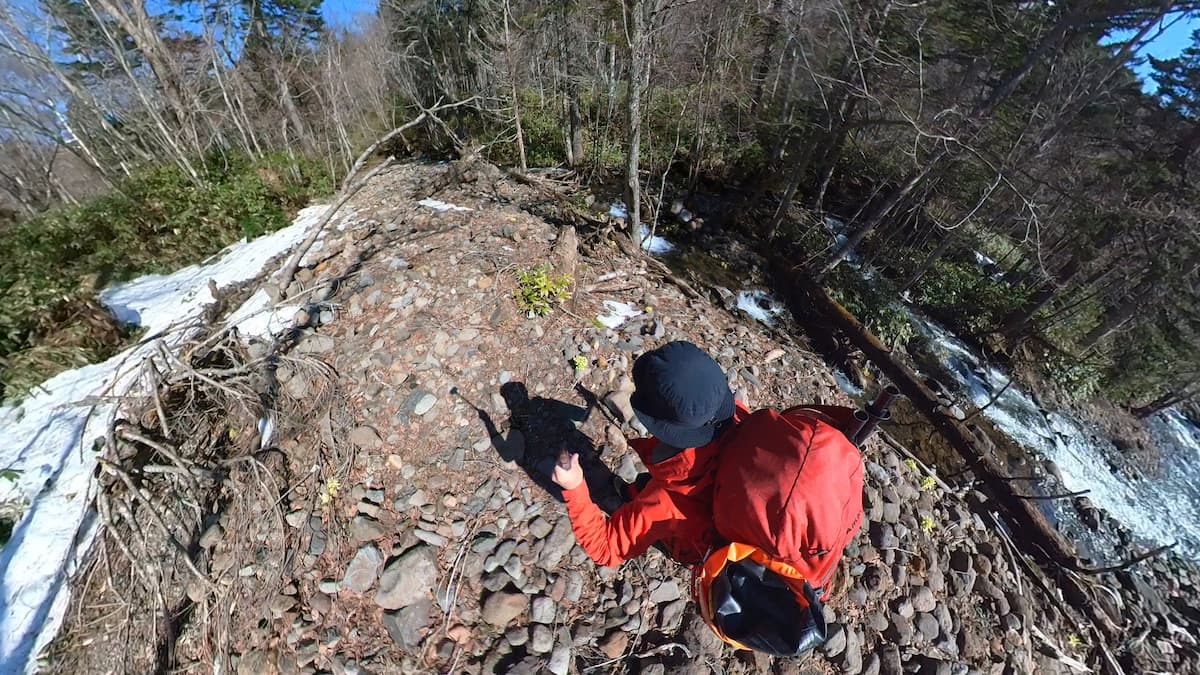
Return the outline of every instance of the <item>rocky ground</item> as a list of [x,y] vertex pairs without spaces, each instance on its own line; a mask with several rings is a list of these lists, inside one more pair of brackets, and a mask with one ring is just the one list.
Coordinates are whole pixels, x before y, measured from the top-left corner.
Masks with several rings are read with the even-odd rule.
[[[1073,658],[1097,667],[1096,635],[1035,586],[980,493],[937,479],[902,446],[874,439],[865,449],[867,524],[848,550],[827,612],[832,636],[819,653],[800,660],[772,659],[724,648],[697,616],[688,571],[655,551],[615,569],[598,568],[576,547],[568,518],[539,466],[564,445],[582,452],[594,495],[612,505],[611,472],[631,479],[640,467],[624,439],[640,433],[628,407],[630,365],[639,353],[682,338],[704,347],[728,371],[731,387],[752,407],[848,402],[825,364],[796,338],[800,330],[785,318],[768,327],[736,310],[722,293],[699,286],[701,298],[691,297],[654,265],[621,253],[604,237],[556,227],[543,218],[545,195],[484,166],[445,182],[446,167],[409,167],[383,174],[355,203],[348,223],[373,223],[374,253],[298,314],[298,352],[322,360],[335,370],[335,410],[292,425],[279,441],[291,478],[278,501],[284,518],[268,527],[293,550],[285,565],[233,565],[233,520],[206,529],[198,556],[216,585],[252,582],[272,590],[273,600],[248,609],[252,618],[229,647],[238,673],[825,673],[1066,673]],[[1161,560],[1152,567],[1171,583],[1136,573],[1113,596],[1113,611],[1130,626],[1134,665],[1164,672],[1197,672],[1193,637],[1172,629],[1169,617],[1196,600],[1200,577]],[[527,317],[516,308],[516,272],[546,263],[573,279],[573,297],[544,317]],[[325,386],[311,370],[282,368],[277,373],[280,385],[298,400]],[[612,302],[627,303],[641,314],[610,330],[596,322]],[[323,283],[335,270],[322,266],[302,271],[288,296]],[[472,210],[438,210],[398,197],[432,186],[428,196]],[[204,672],[202,650],[189,649],[185,630],[178,659]],[[346,450],[335,456],[316,449],[333,441]]]

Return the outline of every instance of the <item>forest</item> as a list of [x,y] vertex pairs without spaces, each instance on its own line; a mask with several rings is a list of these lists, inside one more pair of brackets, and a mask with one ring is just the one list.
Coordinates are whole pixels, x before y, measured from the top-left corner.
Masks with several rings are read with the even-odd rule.
[[0,294],[0,395],[18,395],[57,370],[102,358],[129,337],[98,306],[94,293],[106,283],[199,260],[234,240],[283,226],[296,208],[333,191],[363,148],[388,130],[422,119],[383,150],[397,157],[444,159],[474,153],[518,171],[557,166],[576,180],[624,194],[634,234],[642,222],[685,239],[692,232],[669,215],[677,199],[702,217],[705,230],[735,233],[771,250],[786,251],[886,341],[897,347],[917,335],[896,301],[903,298],[1018,371],[1036,373],[1080,401],[1101,395],[1145,416],[1200,395],[1200,197],[1194,184],[1200,140],[1200,37],[1177,58],[1148,63],[1157,92],[1149,95],[1134,70],[1145,47],[1171,25],[1200,14],[1197,0],[943,0],[921,3],[875,0],[382,0],[348,27],[327,26],[317,0],[160,0],[31,0],[0,5]]

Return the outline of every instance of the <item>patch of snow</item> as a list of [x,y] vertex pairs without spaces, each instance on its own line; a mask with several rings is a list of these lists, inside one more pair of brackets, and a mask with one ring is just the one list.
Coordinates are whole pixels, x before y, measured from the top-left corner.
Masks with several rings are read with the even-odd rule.
[[439,212],[454,211],[471,211],[472,209],[444,202],[429,197],[418,202],[419,205],[425,206]]
[[654,255],[665,255],[675,252],[677,248],[674,244],[662,237],[656,235],[652,237],[648,227],[644,223],[641,227],[641,233],[642,249]]
[[834,234],[844,234],[847,230],[846,223],[841,219],[831,216],[826,216],[823,221],[824,225],[828,231]]
[[642,309],[631,303],[624,303],[611,300],[605,300],[604,303],[606,313],[597,317],[597,320],[609,329],[616,329],[630,319],[643,315]]
[[[667,255],[675,252],[678,248],[671,241],[659,236],[651,236],[650,230],[646,223],[641,223],[640,231],[641,248],[653,255]],[[608,212],[611,217],[623,220],[628,218],[628,209],[623,202],[618,201],[611,204]]]
[[276,336],[292,326],[292,319],[301,306],[289,305],[274,307],[270,296],[260,288],[245,302],[227,317],[226,324],[236,327],[242,337],[259,336]]
[[243,241],[228,248],[213,262],[186,267],[168,275],[149,275],[105,289],[99,295],[100,301],[123,323],[144,327],[152,337],[183,320],[194,319],[203,307],[215,301],[209,286],[210,279],[219,289],[256,277],[269,260],[302,242],[308,231],[323,216],[326,206],[314,206],[302,210],[293,224],[270,235],[250,241]]
[[[70,599],[69,579],[78,570],[97,532],[96,514],[91,507],[94,494],[95,445],[103,440],[117,407],[110,401],[140,386],[140,365],[162,345],[172,349],[195,333],[206,305],[213,301],[210,282],[220,289],[255,279],[270,260],[296,247],[318,221],[327,206],[304,208],[291,226],[255,240],[235,244],[207,264],[187,267],[169,275],[148,276],[104,290],[99,297],[121,321],[148,329],[146,339],[104,362],[61,373],[42,384],[17,406],[0,406],[0,468],[19,471],[16,481],[0,480],[0,500],[20,499],[27,505],[0,557],[0,673],[35,672],[38,652],[56,635]],[[252,319],[265,309],[258,293],[234,313],[244,333],[272,327],[271,319],[256,324]]]
[[773,326],[777,317],[786,311],[786,307],[774,297],[767,293],[759,290],[740,291],[737,300],[737,307],[755,319],[769,326]]
[[973,251],[974,256],[977,263],[982,266],[987,267],[995,266],[997,264],[995,260],[992,259],[985,254],[979,251]]
[[849,378],[840,368],[834,368],[833,371],[835,380],[841,390],[849,396],[854,397],[860,396],[864,393],[864,389],[853,382]]

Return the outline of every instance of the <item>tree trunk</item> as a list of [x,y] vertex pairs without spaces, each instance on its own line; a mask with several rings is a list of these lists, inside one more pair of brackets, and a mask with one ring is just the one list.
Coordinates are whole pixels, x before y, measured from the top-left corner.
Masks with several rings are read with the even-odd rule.
[[639,170],[642,123],[641,100],[650,72],[648,42],[645,23],[646,0],[625,0],[624,5],[630,57],[627,81],[628,86],[627,121],[629,136],[627,149],[625,197],[628,213],[628,223],[630,227],[630,236],[640,249],[641,243],[641,190]]
[[761,37],[762,41],[760,51],[753,70],[752,80],[754,87],[749,114],[752,119],[757,118],[763,100],[766,79],[769,73],[775,44],[779,30],[779,15],[782,8],[783,0],[773,0],[764,19],[766,26]]
[[1177,390],[1171,390],[1145,405],[1132,408],[1131,412],[1140,419],[1145,419],[1161,412],[1175,405],[1188,401],[1200,393],[1200,388],[1194,388],[1196,383],[1192,382]]
[[914,273],[906,280],[900,291],[902,295],[912,289],[928,272],[936,261],[942,258],[957,238],[958,228],[943,234],[942,240],[935,249],[928,254],[925,259]]
[[568,86],[568,141],[567,145],[568,165],[573,168],[583,163],[584,155],[584,127],[580,109],[577,86],[572,81]]
[[820,164],[820,172],[821,176],[818,187],[812,202],[812,208],[818,211],[822,210],[826,194],[831,181],[849,138],[850,127],[849,120],[860,99],[847,93],[839,110],[836,123],[836,127],[832,135],[832,142],[827,145]]
[[309,134],[293,98],[287,78],[280,68],[274,68],[279,88],[279,97],[289,123],[296,135],[299,143],[304,149],[311,149],[313,140]]
[[504,47],[509,75],[512,106],[516,131],[516,142],[518,151],[519,165],[522,172],[526,172],[528,168],[523,129],[521,118],[518,86],[516,73],[517,71],[510,31],[510,6],[508,0],[504,4]]
[[880,224],[891,210],[900,203],[932,172],[949,153],[949,150],[943,149],[929,159],[923,167],[913,172],[896,188],[879,201],[877,205],[870,210],[860,225],[834,253],[818,272],[818,277],[822,278],[831,272],[854,251],[857,246]]

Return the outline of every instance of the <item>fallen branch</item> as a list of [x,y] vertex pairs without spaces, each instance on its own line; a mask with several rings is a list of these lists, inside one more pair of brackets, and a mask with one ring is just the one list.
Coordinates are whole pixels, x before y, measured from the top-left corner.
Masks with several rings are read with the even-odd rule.
[[948,493],[954,493],[954,489],[938,476],[936,472],[917,457],[909,450],[885,432],[880,431],[878,435],[887,445],[903,455],[907,458],[915,462],[924,474],[934,479],[939,487]]
[[[779,288],[783,290],[793,312],[810,316],[814,308],[826,317],[833,327],[848,337],[901,391],[947,442],[980,477],[988,491],[1030,549],[1043,559],[1067,569],[1076,570],[1083,568],[1072,545],[1051,525],[1035,503],[1016,494],[1006,471],[983,438],[978,437],[967,425],[945,413],[937,396],[914,371],[892,356],[892,352],[856,318],[822,288],[780,255],[771,259],[771,270]],[[1111,639],[1117,639],[1119,631],[1096,604],[1093,598],[1077,584],[1067,578],[1064,588],[1071,602]]]
[[1141,562],[1158,556],[1176,547],[1177,542],[1171,544],[1158,547],[1124,562],[1109,566],[1099,568],[1080,566],[1074,570],[1084,574],[1097,575],[1122,571],[1128,569]]
[[390,166],[394,162],[394,158],[390,156],[373,169],[342,192],[338,200],[326,210],[320,221],[313,226],[309,234],[297,249],[295,254],[281,273],[279,282],[281,299],[285,298],[286,294],[304,257],[336,213],[374,177]]
[[1020,499],[1036,501],[1049,501],[1070,499],[1086,495],[1090,493],[1090,489],[1086,489],[1081,491],[1046,495],[1026,495],[1018,494],[1014,492],[1014,496]]
[[1053,658],[1076,671],[1088,673],[1093,672],[1085,663],[1077,659],[1066,654],[1064,650],[1053,642],[1034,624],[1030,629],[1033,635],[1050,651]]

